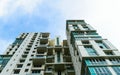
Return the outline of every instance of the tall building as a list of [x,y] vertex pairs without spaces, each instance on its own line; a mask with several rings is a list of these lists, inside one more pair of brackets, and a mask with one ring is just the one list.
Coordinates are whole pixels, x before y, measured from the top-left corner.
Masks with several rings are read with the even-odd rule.
[[88,24],[83,21],[85,20],[67,20],[66,23],[66,30],[67,40],[65,40],[61,41],[59,37],[57,37],[54,39],[50,39],[49,34],[50,36],[50,34],[46,32],[34,33],[23,33],[18,36],[13,43],[9,45],[4,54],[0,55],[0,75],[120,75],[120,52],[106,39],[104,39],[100,36],[98,34],[95,29]]
[[98,34],[95,29],[88,24],[83,20],[67,20],[66,25],[66,29],[67,39],[70,51],[70,52],[76,75],[120,75],[120,52],[106,39],[104,39],[100,36]]
[[72,63],[70,54],[66,39],[61,42],[59,37],[57,37],[54,39],[53,40],[49,38],[49,33],[45,32],[47,33],[23,33],[18,37],[16,39],[13,43],[9,46],[4,54],[0,56],[0,66],[1,64],[0,71],[0,75],[75,75],[74,68]]

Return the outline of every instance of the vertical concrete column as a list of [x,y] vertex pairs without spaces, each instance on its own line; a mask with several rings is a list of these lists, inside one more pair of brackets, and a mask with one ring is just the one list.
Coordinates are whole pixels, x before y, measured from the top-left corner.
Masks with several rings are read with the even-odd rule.
[[108,67],[108,68],[112,74],[113,75],[117,75],[113,69],[111,68],[113,67]]
[[54,60],[56,64],[57,62],[57,53],[55,51],[55,59]]
[[112,63],[108,60],[110,59],[105,59],[108,65],[112,65]]
[[82,30],[86,30],[80,25],[82,24],[78,24],[79,29]]
[[81,58],[84,57],[89,56],[88,52],[86,50],[83,46],[78,46],[79,57]]
[[63,61],[63,57],[62,52],[60,52],[60,57],[62,63]]
[[75,30],[72,25],[68,25],[68,29],[71,31],[75,31]]
[[82,42],[79,40],[75,40],[75,45],[82,45]]

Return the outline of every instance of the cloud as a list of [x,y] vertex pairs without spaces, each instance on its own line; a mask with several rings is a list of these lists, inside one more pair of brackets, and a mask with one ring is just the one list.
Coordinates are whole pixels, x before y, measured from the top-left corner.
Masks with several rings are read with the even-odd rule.
[[[119,29],[120,11],[120,4],[119,6],[120,1],[118,0],[95,0],[54,0],[0,0],[0,24],[1,22],[0,29],[0,34],[1,38],[6,38],[7,36],[7,39],[15,38],[19,33],[24,32],[42,32],[47,31],[51,33],[53,39],[55,35],[57,35],[64,36],[60,38],[65,38],[65,20],[68,19],[85,19],[85,21],[94,27],[102,36],[109,39],[114,45],[115,43],[117,47],[120,48],[119,43],[118,41],[115,41],[115,39],[119,41],[120,35],[118,35],[120,31]],[[10,37],[8,36],[11,35]],[[116,36],[117,34],[117,38]]]
[[7,16],[14,13],[18,8],[21,8],[24,12],[28,13],[32,13],[37,6],[41,4],[43,0],[33,0],[35,1],[31,0],[0,0],[0,16]]

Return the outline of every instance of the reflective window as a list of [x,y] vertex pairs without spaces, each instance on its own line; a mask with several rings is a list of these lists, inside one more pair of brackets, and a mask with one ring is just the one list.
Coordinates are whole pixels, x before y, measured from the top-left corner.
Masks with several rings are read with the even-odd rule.
[[85,61],[86,65],[98,65],[103,64],[101,65],[106,64],[107,64],[105,60],[106,59],[98,58],[100,59],[93,58],[95,59],[86,59]]
[[109,61],[110,59],[111,63],[116,64],[120,64],[120,58],[110,58]]
[[88,54],[92,56],[97,55],[96,51],[91,47],[93,46],[85,46],[85,48],[88,53]]
[[60,52],[57,52],[57,62],[60,62],[61,61],[60,56]]
[[91,75],[103,75],[101,74],[106,75],[112,75],[110,71],[107,67],[88,67],[90,74]]
[[74,30],[75,29],[79,29],[79,28],[77,25],[73,25]]
[[112,67],[116,73],[118,75],[120,75],[120,67],[116,66],[117,67]]

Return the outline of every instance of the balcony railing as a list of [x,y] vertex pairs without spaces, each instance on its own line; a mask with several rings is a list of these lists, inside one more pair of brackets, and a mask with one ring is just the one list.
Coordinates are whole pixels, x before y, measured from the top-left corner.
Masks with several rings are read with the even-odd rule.
[[25,74],[28,75],[43,75],[40,73],[28,73],[30,74]]
[[45,62],[46,56],[42,55],[39,55],[35,56],[31,59],[33,59],[33,63],[39,63],[44,64]]

